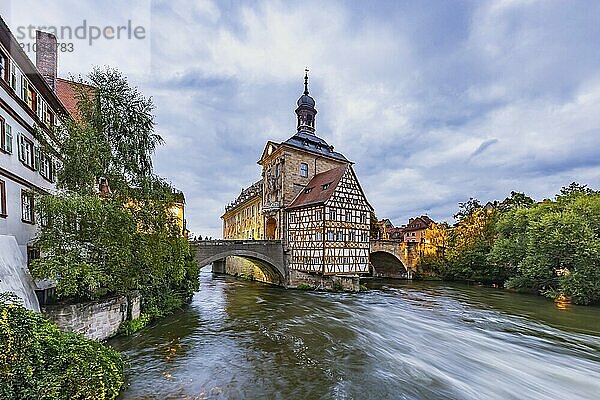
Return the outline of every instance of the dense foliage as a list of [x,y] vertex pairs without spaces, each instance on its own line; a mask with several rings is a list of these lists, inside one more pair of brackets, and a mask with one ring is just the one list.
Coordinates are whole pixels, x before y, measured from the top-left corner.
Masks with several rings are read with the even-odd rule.
[[124,363],[119,353],[93,340],[86,339],[81,335],[73,333],[61,333],[57,327],[40,315],[8,300],[4,294],[0,300],[0,398],[5,399],[39,400],[62,399],[66,400],[83,399],[115,399],[124,382]]
[[56,132],[60,142],[62,158],[62,165],[58,175],[58,187],[74,191],[91,190],[94,182],[100,177],[107,178],[112,188],[121,192],[134,187],[141,187],[152,174],[152,155],[157,145],[162,144],[162,138],[154,132],[153,104],[151,98],[146,98],[135,88],[130,86],[126,78],[117,70],[95,68],[86,81],[82,79],[78,82],[77,103],[79,114],[76,119],[65,121],[64,127]]
[[[135,289],[142,292],[142,313],[153,316],[162,315],[182,305],[197,288],[198,267],[172,208],[183,206],[183,196],[153,173],[151,155],[162,140],[154,131],[153,105],[151,99],[143,97],[118,71],[95,69],[86,81],[81,80],[78,85],[78,116],[66,122],[55,134],[61,144],[61,160],[57,185],[62,190],[59,194],[39,197],[35,208],[43,225],[36,244],[43,257],[32,262],[31,269],[34,278],[57,280],[57,296],[62,299],[93,299],[109,294],[125,294]],[[100,180],[106,180],[111,189],[98,194]]]
[[600,303],[600,193],[574,183],[560,191],[554,200],[547,200],[537,203],[523,194],[513,192],[505,201],[488,204],[485,208],[475,198],[461,204],[456,225],[445,233],[449,238],[448,245],[442,247],[433,255],[422,257],[420,268],[427,271],[433,271],[443,278],[503,284],[509,288],[540,293],[553,298],[571,298],[575,303],[586,304]]

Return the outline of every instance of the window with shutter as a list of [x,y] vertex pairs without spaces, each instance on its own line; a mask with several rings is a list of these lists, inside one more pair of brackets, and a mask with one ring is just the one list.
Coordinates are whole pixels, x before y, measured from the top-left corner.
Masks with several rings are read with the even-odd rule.
[[5,152],[5,134],[6,126],[4,118],[0,116],[0,149],[4,150]]
[[2,148],[6,153],[11,154],[12,154],[13,150],[12,135],[12,128],[9,124],[5,122],[4,125],[4,130]]
[[23,144],[22,135],[19,131],[19,133],[17,133],[17,143],[18,157],[20,161],[23,161],[23,152],[24,154],[23,148]]
[[10,69],[9,67],[10,72],[10,76],[9,83],[12,89],[16,92],[17,92],[17,76],[16,67],[14,63],[12,62],[10,62]]
[[9,76],[8,72],[8,62],[9,64],[8,58],[4,52],[0,51],[0,77],[6,81],[8,81]]
[[22,221],[28,223],[34,223],[34,217],[33,206],[34,208],[33,199],[33,193],[23,190],[22,191],[21,195],[22,205]]
[[34,149],[33,142],[25,137],[22,133],[18,133],[17,139],[18,143],[19,160],[24,164],[30,168],[34,169]]
[[35,146],[34,149],[34,161],[33,166],[36,171],[41,172],[41,151],[39,147],[40,146]]
[[5,217],[7,216],[6,197],[6,193],[5,182],[2,180],[0,180],[0,217]]
[[22,74],[21,77],[21,99],[26,103],[28,103],[29,90],[28,87],[28,82],[25,76],[25,75]]

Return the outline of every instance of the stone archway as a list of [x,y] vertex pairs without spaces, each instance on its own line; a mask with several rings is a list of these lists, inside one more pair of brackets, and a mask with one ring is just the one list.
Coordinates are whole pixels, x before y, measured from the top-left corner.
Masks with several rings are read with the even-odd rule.
[[269,217],[266,222],[265,227],[265,239],[270,240],[276,239],[277,229],[277,222],[275,218],[273,217]]
[[384,251],[376,251],[369,254],[372,267],[372,275],[378,277],[401,278],[405,279],[408,278],[407,269],[403,263],[395,254]]

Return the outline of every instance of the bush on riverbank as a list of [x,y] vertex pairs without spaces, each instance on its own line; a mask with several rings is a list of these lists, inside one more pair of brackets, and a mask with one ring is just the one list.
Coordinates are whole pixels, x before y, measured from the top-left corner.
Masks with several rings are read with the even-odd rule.
[[499,284],[515,290],[539,293],[552,298],[570,298],[577,304],[600,304],[600,193],[574,183],[567,187],[563,188],[553,201],[548,199],[537,203],[523,194],[513,192],[506,200],[483,206],[474,199],[462,204],[456,216],[458,222],[449,232],[449,242],[438,254],[422,257],[419,266],[421,270],[435,274],[449,280],[464,280]]
[[177,224],[168,212],[169,201],[154,199],[143,207],[130,207],[116,196],[103,198],[93,195],[82,195],[75,192],[39,198],[38,211],[50,221],[42,227],[36,245],[42,251],[42,258],[33,261],[30,267],[32,275],[37,279],[51,279],[57,281],[56,293],[59,299],[72,299],[85,301],[113,294],[126,294],[137,289],[141,292],[143,312],[153,317],[166,314],[182,306],[198,288],[198,267],[194,260],[192,250],[187,240],[182,237]]
[[96,341],[87,339],[76,333],[63,333],[53,324],[47,320],[43,316],[5,299],[0,299],[0,399],[48,399],[68,399],[73,400],[94,398],[115,399],[124,383],[124,363],[120,354]]

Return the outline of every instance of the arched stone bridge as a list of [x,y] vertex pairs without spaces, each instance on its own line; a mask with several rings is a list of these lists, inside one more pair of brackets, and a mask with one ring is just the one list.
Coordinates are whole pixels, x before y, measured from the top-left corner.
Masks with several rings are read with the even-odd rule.
[[191,244],[196,249],[196,261],[202,266],[213,264],[213,272],[222,273],[226,273],[224,259],[229,256],[236,256],[249,259],[260,264],[264,270],[273,275],[275,279],[272,281],[285,285],[289,277],[289,270],[285,261],[282,242],[278,240],[212,240],[208,241],[196,241]]
[[[250,260],[260,266],[260,270],[269,276],[267,282],[287,286],[290,282],[290,273],[282,242],[278,240],[211,240],[209,241],[198,241],[192,242],[196,256],[196,260],[201,267],[212,264],[214,273],[232,273],[226,269],[225,259],[229,256],[236,256]],[[370,240],[370,256],[373,276],[406,279],[411,279],[417,257],[415,244],[391,240]]]
[[372,267],[372,275],[378,277],[383,277],[407,279],[412,279],[412,277],[417,259],[416,248],[417,243],[408,243],[397,240],[372,240],[370,242],[370,259]]

